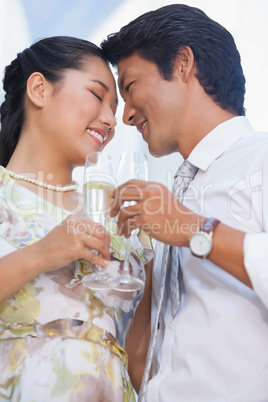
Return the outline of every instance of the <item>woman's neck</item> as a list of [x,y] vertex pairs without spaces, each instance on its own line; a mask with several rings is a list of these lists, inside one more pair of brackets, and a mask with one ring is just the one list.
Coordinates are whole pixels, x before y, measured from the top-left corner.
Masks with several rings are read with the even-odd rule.
[[7,166],[7,169],[15,173],[21,174],[28,177],[31,177],[39,181],[52,185],[66,186],[72,184],[72,174],[73,168],[62,160],[64,159],[54,157],[49,153],[40,152],[40,150],[36,151],[34,149],[30,150],[24,147],[20,147],[18,144]]
[[[53,186],[67,186],[73,183],[72,174],[73,168],[63,161],[63,158],[59,157],[55,157],[45,150],[34,146],[30,148],[25,141],[19,141],[17,146],[6,168],[15,173],[23,175]],[[19,185],[26,188],[40,197],[57,206],[71,213],[83,213],[83,199],[81,189],[77,191],[58,192],[23,180],[15,179]]]

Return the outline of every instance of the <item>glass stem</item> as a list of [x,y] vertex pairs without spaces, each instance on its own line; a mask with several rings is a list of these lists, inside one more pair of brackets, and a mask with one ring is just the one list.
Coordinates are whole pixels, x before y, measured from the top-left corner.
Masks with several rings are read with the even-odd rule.
[[125,256],[123,270],[123,276],[130,276],[129,269],[129,263],[130,247],[130,238],[132,237],[130,237],[126,239],[126,245]]

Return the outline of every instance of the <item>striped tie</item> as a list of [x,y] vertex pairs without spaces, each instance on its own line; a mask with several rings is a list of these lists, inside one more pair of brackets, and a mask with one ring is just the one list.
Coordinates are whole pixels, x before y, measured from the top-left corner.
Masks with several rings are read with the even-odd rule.
[[[167,267],[169,257],[169,253],[171,253],[170,287],[171,295],[172,317],[174,317],[180,305],[182,289],[182,276],[180,271],[180,267],[178,255],[178,247],[172,247],[166,244],[164,246],[161,268],[159,292],[158,303],[156,315],[153,327],[149,346],[147,356],[144,374],[139,394],[139,402],[146,402],[147,387],[152,361],[159,321],[162,304],[164,296],[164,292],[166,279]],[[174,177],[173,192],[176,197],[182,202],[185,194],[198,169],[191,164],[188,160],[185,160],[179,168]]]
[[[178,247],[170,247],[171,257],[170,285],[172,306],[172,313],[173,319],[177,312],[180,305],[182,292],[182,273],[181,271],[178,253]],[[180,202],[183,202],[185,194],[190,184],[194,178],[196,174],[198,169],[194,166],[186,159],[179,168],[174,177],[173,192]]]

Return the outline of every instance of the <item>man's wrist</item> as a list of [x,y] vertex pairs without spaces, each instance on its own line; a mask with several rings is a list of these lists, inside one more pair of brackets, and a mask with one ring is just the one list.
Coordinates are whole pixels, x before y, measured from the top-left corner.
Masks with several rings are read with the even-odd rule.
[[184,247],[189,247],[189,241],[192,236],[196,232],[206,219],[206,218],[196,214],[192,214],[187,217],[187,221],[183,222],[181,225],[181,233],[183,234],[182,239],[181,246]]
[[213,245],[213,233],[216,226],[221,222],[217,219],[211,217],[206,219],[196,231],[192,235],[189,240],[189,244],[192,255],[199,258],[207,258],[210,253],[211,253]]

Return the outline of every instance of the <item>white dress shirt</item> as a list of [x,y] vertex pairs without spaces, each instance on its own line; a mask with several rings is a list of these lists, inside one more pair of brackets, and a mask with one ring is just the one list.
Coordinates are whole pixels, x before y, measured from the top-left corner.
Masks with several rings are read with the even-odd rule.
[[[216,127],[194,149],[188,158],[191,163],[200,168],[185,197],[184,204],[201,215],[209,217],[215,217],[230,226],[253,234],[246,236],[245,245],[246,256],[245,262],[255,290],[249,288],[210,261],[192,256],[189,248],[180,248],[180,253],[185,289],[181,309],[173,321],[171,314],[169,295],[166,291],[161,312],[161,318],[154,355],[153,366],[154,376],[148,385],[147,402],[268,402],[268,276],[265,261],[255,270],[256,259],[249,256],[260,251],[254,251],[255,244],[260,245],[261,232],[268,231],[268,135],[255,133],[248,121],[245,117],[236,117]],[[157,243],[154,265],[152,320],[157,306],[158,289],[163,243]],[[263,241],[268,252],[267,234]]]
[[255,291],[268,309],[268,233],[259,233],[257,234],[247,234],[244,241],[244,261],[247,272],[250,278]]

